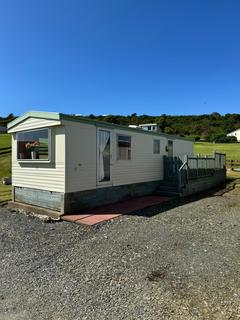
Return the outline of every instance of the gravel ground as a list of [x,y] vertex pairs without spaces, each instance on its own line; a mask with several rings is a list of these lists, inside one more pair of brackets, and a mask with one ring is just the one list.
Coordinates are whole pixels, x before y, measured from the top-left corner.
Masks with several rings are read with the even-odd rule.
[[89,228],[65,222],[55,223],[42,223],[38,219],[11,212],[4,208],[0,209],[0,320],[45,320],[92,319],[96,320],[109,319],[157,320],[164,319],[219,319],[240,319],[240,193],[234,190],[221,196],[210,196],[200,199],[191,199],[188,203],[180,202],[170,205],[145,209],[131,216],[124,216],[98,226]]

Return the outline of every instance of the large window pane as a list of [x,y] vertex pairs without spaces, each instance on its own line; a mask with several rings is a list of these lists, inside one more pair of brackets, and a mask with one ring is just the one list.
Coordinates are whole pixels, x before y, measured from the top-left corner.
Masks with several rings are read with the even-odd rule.
[[22,160],[26,159],[27,160],[49,160],[49,130],[47,129],[42,129],[40,130],[28,131],[22,132],[18,132],[16,136],[17,142],[17,159]]
[[158,140],[154,139],[153,142],[153,153],[156,154],[160,154],[160,140]]

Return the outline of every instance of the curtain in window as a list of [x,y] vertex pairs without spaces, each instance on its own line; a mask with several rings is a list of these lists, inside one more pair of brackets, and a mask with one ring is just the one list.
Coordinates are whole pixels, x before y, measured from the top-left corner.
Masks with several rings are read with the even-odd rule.
[[100,181],[104,180],[105,176],[104,163],[104,151],[107,145],[108,141],[110,137],[110,133],[106,131],[100,130],[99,133],[99,181]]

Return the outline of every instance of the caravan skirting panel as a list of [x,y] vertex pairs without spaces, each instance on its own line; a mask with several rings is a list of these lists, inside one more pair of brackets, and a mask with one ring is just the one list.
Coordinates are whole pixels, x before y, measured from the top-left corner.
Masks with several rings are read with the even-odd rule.
[[132,184],[110,187],[100,188],[92,190],[78,192],[68,193],[64,194],[64,213],[73,213],[79,211],[79,209],[93,208],[99,206],[112,203],[133,197],[148,195],[154,192],[157,188],[159,184],[159,181],[151,181],[142,183]]
[[58,192],[54,192],[50,191],[36,189],[21,187],[16,187],[15,185],[14,190],[14,201],[24,203],[41,207],[53,210],[60,211],[61,211],[62,198],[63,198],[62,194]]

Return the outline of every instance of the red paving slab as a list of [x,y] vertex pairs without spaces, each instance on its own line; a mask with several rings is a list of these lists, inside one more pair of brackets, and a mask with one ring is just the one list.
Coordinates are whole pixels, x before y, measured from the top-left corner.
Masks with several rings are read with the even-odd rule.
[[121,216],[121,214],[99,214],[97,215],[92,215],[82,219],[75,221],[75,223],[80,224],[82,224],[90,226],[100,223],[104,221],[106,221],[110,220],[119,216]]
[[90,214],[77,214],[75,215],[64,215],[64,220],[72,222],[74,222],[80,219],[82,219],[90,216]]
[[124,214],[128,214],[135,211],[151,206],[159,204],[170,200],[172,198],[160,196],[148,196],[131,199],[99,207],[92,209],[84,210],[78,214],[70,215],[65,215],[61,218],[66,221],[73,222],[80,224],[91,226],[99,223],[105,221],[115,218]]

